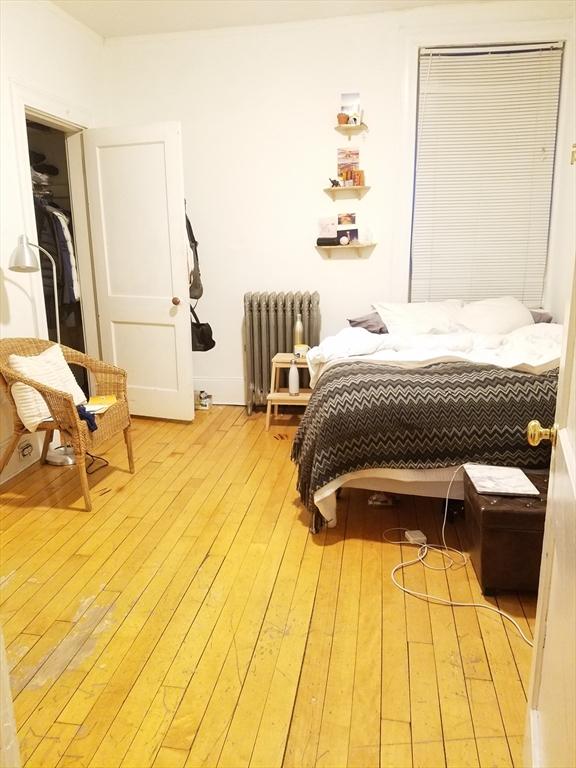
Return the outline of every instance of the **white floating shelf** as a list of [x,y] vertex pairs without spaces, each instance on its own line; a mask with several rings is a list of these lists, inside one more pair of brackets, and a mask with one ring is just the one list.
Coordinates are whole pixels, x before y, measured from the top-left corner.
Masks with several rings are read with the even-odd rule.
[[352,193],[353,197],[362,198],[371,187],[369,186],[340,186],[338,187],[332,187],[324,188],[324,192],[330,196],[334,200],[340,196],[347,196],[343,193]]
[[361,123],[359,124],[339,124],[334,127],[335,130],[340,133],[347,136],[350,141],[352,135],[356,135],[368,130],[367,124]]
[[315,246],[318,250],[327,252],[328,257],[330,258],[332,252],[355,251],[358,257],[362,257],[362,251],[374,248],[378,243],[359,243],[346,245],[322,246]]

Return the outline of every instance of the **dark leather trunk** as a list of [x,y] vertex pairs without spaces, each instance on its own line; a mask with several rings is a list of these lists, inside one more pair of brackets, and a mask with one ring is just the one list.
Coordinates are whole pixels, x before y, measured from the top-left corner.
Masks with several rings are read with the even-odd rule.
[[483,593],[488,594],[503,590],[536,591],[538,586],[545,516],[548,480],[548,473],[527,471],[528,476],[541,493],[540,497],[515,497],[478,494],[466,473],[464,477],[465,499],[465,522],[470,556]]

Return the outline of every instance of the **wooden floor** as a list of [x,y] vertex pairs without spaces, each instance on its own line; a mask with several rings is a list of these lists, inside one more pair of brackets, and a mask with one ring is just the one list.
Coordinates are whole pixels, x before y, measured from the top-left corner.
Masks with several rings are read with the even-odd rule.
[[[113,443],[106,454],[112,466],[90,477],[94,509],[84,512],[75,468],[34,467],[2,488],[1,618],[10,664],[23,763],[40,768],[229,766],[407,767],[412,766],[520,766],[531,649],[495,613],[434,605],[403,595],[390,582],[390,568],[413,550],[382,542],[383,529],[398,525],[421,529],[438,541],[439,503],[404,496],[397,508],[368,508],[366,491],[343,492],[339,505],[339,527],[312,537],[308,531],[308,516],[296,497],[294,468],[288,457],[297,417],[281,417],[267,434],[262,413],[249,418],[239,407],[216,407],[200,414],[192,425],[135,419],[134,438],[137,474],[128,475],[123,443]],[[406,584],[459,600],[483,600],[471,566],[446,574],[417,566],[406,573]],[[535,596],[509,595],[497,601],[530,633],[534,625]]]

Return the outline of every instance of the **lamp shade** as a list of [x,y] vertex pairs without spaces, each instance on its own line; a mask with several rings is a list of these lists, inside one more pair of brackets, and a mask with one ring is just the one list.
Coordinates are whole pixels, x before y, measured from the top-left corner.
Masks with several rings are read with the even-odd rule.
[[37,272],[40,268],[38,259],[30,244],[26,235],[20,235],[18,239],[18,244],[12,253],[9,264],[9,269],[18,272]]

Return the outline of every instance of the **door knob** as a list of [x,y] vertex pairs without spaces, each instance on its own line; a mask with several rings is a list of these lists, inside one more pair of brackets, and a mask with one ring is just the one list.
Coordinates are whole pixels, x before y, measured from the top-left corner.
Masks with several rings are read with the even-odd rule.
[[173,297],[172,300],[172,304],[176,306],[180,304],[181,302],[181,300],[177,297]]
[[542,440],[549,440],[553,446],[556,444],[557,430],[557,425],[554,425],[550,428],[543,428],[538,420],[531,420],[527,426],[526,434],[528,443],[532,446],[535,447],[539,445]]

